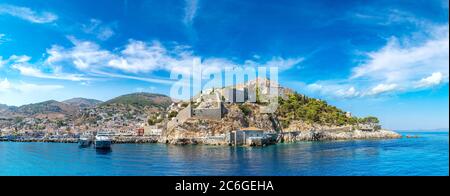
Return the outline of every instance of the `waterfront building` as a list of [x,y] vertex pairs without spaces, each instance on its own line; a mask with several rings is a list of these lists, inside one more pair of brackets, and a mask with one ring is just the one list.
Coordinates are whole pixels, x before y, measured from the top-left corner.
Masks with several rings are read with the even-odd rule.
[[144,136],[144,128],[138,128],[136,132],[137,136]]
[[265,135],[264,130],[257,128],[253,127],[249,127],[247,128],[243,128],[239,130],[233,131],[230,132],[227,138],[228,138],[228,143],[235,146],[246,145],[251,145],[253,144],[258,145],[262,145]]
[[144,131],[143,135],[146,136],[158,136],[162,135],[162,128],[158,127],[160,126],[155,125],[153,126],[144,126]]

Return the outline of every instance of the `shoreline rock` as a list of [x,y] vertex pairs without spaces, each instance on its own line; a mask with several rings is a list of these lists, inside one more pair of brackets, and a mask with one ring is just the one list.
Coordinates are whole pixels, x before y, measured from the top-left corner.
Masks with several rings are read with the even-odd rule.
[[[373,131],[369,132],[365,131],[356,130],[354,131],[342,131],[338,132],[328,131],[310,131],[288,132],[282,133],[281,140],[273,144],[282,143],[292,143],[304,141],[321,141],[344,140],[359,140],[382,139],[395,139],[402,138],[402,135],[393,131],[383,130]],[[158,138],[154,137],[138,137],[134,136],[132,137],[117,137],[113,138],[113,143],[118,144],[133,144],[156,143],[160,143],[176,145],[205,145],[228,146],[227,141],[219,142],[215,141],[211,142],[203,138],[174,138],[162,137]],[[28,138],[24,139],[20,139],[0,140],[0,142],[34,142],[57,143],[77,143],[79,139],[75,138],[46,139],[40,138]]]
[[115,144],[123,144],[132,143],[136,144],[151,143],[157,143],[157,138],[151,137],[138,137],[132,136],[134,137],[117,137],[113,138],[112,142]]
[[318,141],[341,140],[358,140],[381,139],[395,139],[402,138],[401,135],[393,131],[384,130],[372,131],[364,131],[356,130],[354,131],[344,131],[340,132],[326,131],[309,131],[293,132],[289,132],[283,133],[282,140],[287,143],[291,142],[306,141]]

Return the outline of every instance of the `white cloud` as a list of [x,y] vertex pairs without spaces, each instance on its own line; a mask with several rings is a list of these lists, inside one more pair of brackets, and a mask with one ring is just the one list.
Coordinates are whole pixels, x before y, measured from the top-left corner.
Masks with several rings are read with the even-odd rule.
[[18,70],[23,76],[27,76],[39,78],[48,79],[66,80],[75,81],[86,81],[91,80],[93,79],[85,77],[81,74],[70,74],[54,72],[52,73],[45,73],[43,72],[39,69],[32,67],[20,64],[15,64],[11,66],[13,67],[11,68]]
[[25,63],[29,61],[30,59],[31,61],[31,57],[30,57],[26,55],[12,55],[8,60],[8,62],[21,63]]
[[331,96],[335,98],[353,98],[363,96],[361,92],[359,91],[353,86],[349,84],[343,84],[337,81],[323,81],[314,83],[305,86],[304,90],[314,93],[318,93],[321,95],[327,96]]
[[4,43],[10,40],[10,39],[7,38],[5,34],[1,34],[0,32],[0,44]]
[[5,14],[20,18],[24,20],[26,20],[33,23],[49,23],[54,21],[58,19],[57,15],[54,14],[49,12],[38,12],[34,11],[29,8],[25,7],[14,6],[14,5],[13,5],[4,4],[0,5],[0,14]]
[[135,80],[153,83],[162,84],[169,84],[167,85],[173,84],[174,81],[167,79],[156,78],[146,77],[133,76],[129,75],[119,74],[107,72],[97,71],[95,71],[91,74],[100,77],[116,78],[127,79]]
[[165,48],[158,42],[154,42],[150,45],[141,41],[130,40],[130,41],[123,51],[121,51],[119,56],[113,58],[109,61],[107,65],[111,67],[133,73],[146,72],[163,69],[171,69],[171,68],[184,63],[184,65],[189,65],[193,62],[188,63],[186,58],[189,58],[189,56],[175,56],[178,54],[169,55],[169,51]]
[[183,23],[186,25],[192,25],[194,19],[196,15],[198,8],[199,0],[185,0],[185,14],[183,19]]
[[391,38],[384,47],[376,51],[367,53],[368,59],[365,63],[356,67],[352,71],[352,75],[350,79],[360,79],[386,84],[394,83],[400,86],[399,90],[414,90],[416,87],[416,82],[434,73],[438,73],[441,75],[434,75],[441,81],[448,80],[449,70],[449,32],[448,26],[440,26],[433,29],[429,34],[427,39],[419,43],[412,39],[405,39],[402,43],[396,38]]
[[359,96],[360,93],[355,89],[355,87],[351,86],[353,87],[351,87],[347,89],[338,89],[336,92],[336,93],[339,97],[343,97],[347,98],[352,97]]
[[[353,97],[361,97],[374,96],[388,93],[399,93],[419,90],[431,87],[448,81],[449,75],[449,29],[447,24],[443,26],[434,26],[419,33],[415,33],[410,37],[397,38],[393,37],[382,47],[378,50],[365,53],[367,60],[353,68],[350,77],[340,80],[338,84],[333,83],[335,80],[324,81],[313,83],[315,85],[307,85],[309,90],[324,95],[335,97],[342,97],[346,98]],[[352,89],[353,85],[355,89]],[[416,35],[421,34],[421,36]]]
[[4,58],[1,56],[0,57],[0,68],[8,64],[15,63],[23,63],[29,61],[31,58],[29,56],[23,55],[19,56],[15,55],[13,55],[6,59],[2,59]]
[[317,93],[323,96],[335,98],[342,98],[346,99],[355,98],[361,98],[375,96],[398,90],[398,85],[394,84],[379,84],[373,87],[369,88],[368,87],[364,88],[359,88],[359,91],[354,85],[358,85],[353,83],[344,83],[333,81],[322,81],[310,84],[305,86],[304,90],[311,93]]
[[418,88],[429,87],[441,84],[444,81],[443,74],[439,72],[436,72],[431,75],[425,78],[424,78],[417,82],[416,87]]
[[396,90],[397,86],[396,84],[378,84],[378,85],[372,88],[368,94],[369,95],[376,95],[384,93],[389,92]]
[[285,59],[280,57],[273,57],[273,58],[264,64],[265,65],[269,67],[277,67],[282,71],[290,69],[294,66],[304,61],[304,59],[303,57],[293,58],[289,58]]
[[354,68],[351,78],[355,79],[359,78],[363,78],[393,82],[406,83],[434,72],[441,72],[448,76],[449,52],[449,43],[448,28],[446,33],[437,38],[432,38],[417,46],[402,46],[396,38],[392,38],[385,47],[377,51],[366,53],[369,58],[367,62]]
[[353,21],[364,23],[370,25],[376,25],[387,26],[399,24],[403,24],[414,25],[418,27],[421,26],[426,26],[428,23],[428,21],[422,19],[418,19],[415,14],[401,10],[390,8],[378,8],[363,6],[349,12],[348,17],[349,18],[353,19]]
[[64,88],[64,86],[60,85],[41,85],[29,83],[21,83],[17,85],[16,89],[20,91],[21,92],[27,93],[34,92],[45,92],[52,91]]
[[302,57],[286,58],[284,58],[277,56],[273,57],[270,60],[266,61],[261,61],[261,59],[259,59],[258,58],[259,62],[257,62],[253,60],[246,60],[244,64],[245,67],[249,66],[254,67],[262,66],[271,67],[278,67],[280,71],[285,71],[290,69],[294,66],[304,61],[304,58]]
[[4,91],[9,90],[12,88],[11,84],[6,77],[3,81],[0,81],[0,91]]
[[100,49],[100,46],[92,42],[78,40],[73,37],[68,37],[74,45],[74,47],[67,49],[63,47],[57,45],[53,45],[47,52],[49,56],[46,60],[45,64],[50,64],[67,63],[71,65],[75,65],[77,69],[84,70],[94,68],[91,66],[100,66],[105,63],[114,56],[108,51]]
[[[156,71],[165,71],[169,72],[188,73],[195,59],[202,59],[200,64],[203,68],[207,68],[209,73],[216,71],[220,71],[223,67],[228,66],[233,67],[238,66],[242,67],[251,66],[278,66],[282,72],[303,61],[303,58],[291,58],[273,57],[266,61],[257,62],[249,60],[241,64],[236,63],[226,58],[214,58],[216,57],[205,58],[195,55],[193,51],[188,46],[178,45],[167,47],[158,41],[146,42],[134,40],[130,40],[122,49],[116,49],[112,51],[102,49],[97,43],[86,41],[81,41],[69,36],[74,46],[71,48],[66,48],[56,45],[52,46],[47,52],[49,56],[44,63],[48,65],[60,65],[73,66],[79,70],[89,73],[94,73],[99,76],[103,74],[104,77],[116,76],[119,78],[129,77],[130,79],[149,80],[155,81],[154,79],[142,77],[143,74],[147,74]],[[123,72],[131,75],[118,74],[117,71]],[[136,74],[141,75],[136,78]]]
[[4,58],[1,56],[0,57],[0,68],[2,68],[5,64],[6,66],[7,61],[2,59]]
[[29,62],[31,59],[31,57],[24,55],[13,55],[4,61],[0,55],[0,67],[8,64],[11,69],[19,71],[21,75],[26,76],[39,78],[50,79],[66,80],[75,81],[86,81],[92,79],[86,77],[82,74],[73,74],[63,73],[60,68],[55,66],[50,72],[44,72],[41,70],[32,66]]
[[95,19],[91,19],[89,22],[89,24],[82,25],[82,29],[85,33],[94,35],[100,40],[104,41],[110,38],[115,34],[112,25],[108,25],[104,24],[103,23],[101,20]]
[[15,92],[27,93],[38,92],[45,92],[52,91],[64,88],[64,86],[60,85],[44,85],[29,83],[24,82],[14,83],[9,82],[7,78],[6,78],[2,81],[0,81],[0,92],[4,93],[16,91]]

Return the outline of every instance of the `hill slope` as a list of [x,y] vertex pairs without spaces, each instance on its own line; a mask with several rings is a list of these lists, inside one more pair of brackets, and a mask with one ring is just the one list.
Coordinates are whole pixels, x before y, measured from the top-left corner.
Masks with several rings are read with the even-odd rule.
[[93,107],[104,102],[97,100],[93,99],[79,98],[73,98],[68,100],[63,101],[63,103],[73,106],[81,108],[92,107]]
[[32,104],[24,105],[17,108],[17,112],[25,115],[46,114],[53,113],[72,114],[76,112],[77,108],[62,102],[59,102],[54,100],[50,100],[48,101]]
[[52,130],[62,127],[69,128],[77,131],[101,129],[114,130],[134,130],[143,123],[147,122],[147,117],[151,114],[165,111],[172,102],[171,98],[165,95],[146,93],[132,93],[134,94],[123,95],[105,102],[92,99],[80,98],[74,98],[60,102],[53,100],[16,107],[4,105],[0,105],[0,119],[4,119],[0,124],[0,128],[11,127],[21,130],[43,130],[47,129]]
[[123,95],[102,103],[101,106],[112,105],[117,105],[115,104],[124,105],[130,105],[140,107],[150,106],[153,107],[162,107],[164,108],[169,106],[172,102],[171,98],[165,95],[160,94],[144,93],[133,93],[131,94]]

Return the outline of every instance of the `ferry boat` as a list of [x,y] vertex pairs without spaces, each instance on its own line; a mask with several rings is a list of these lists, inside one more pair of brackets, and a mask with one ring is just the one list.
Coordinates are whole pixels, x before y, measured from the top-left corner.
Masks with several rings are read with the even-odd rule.
[[92,144],[93,140],[93,136],[90,134],[82,134],[79,139],[78,141],[79,147],[88,147]]
[[95,142],[94,144],[96,149],[107,149],[111,148],[112,140],[110,136],[112,135],[110,133],[105,131],[101,131],[100,133],[99,131],[95,137]]

